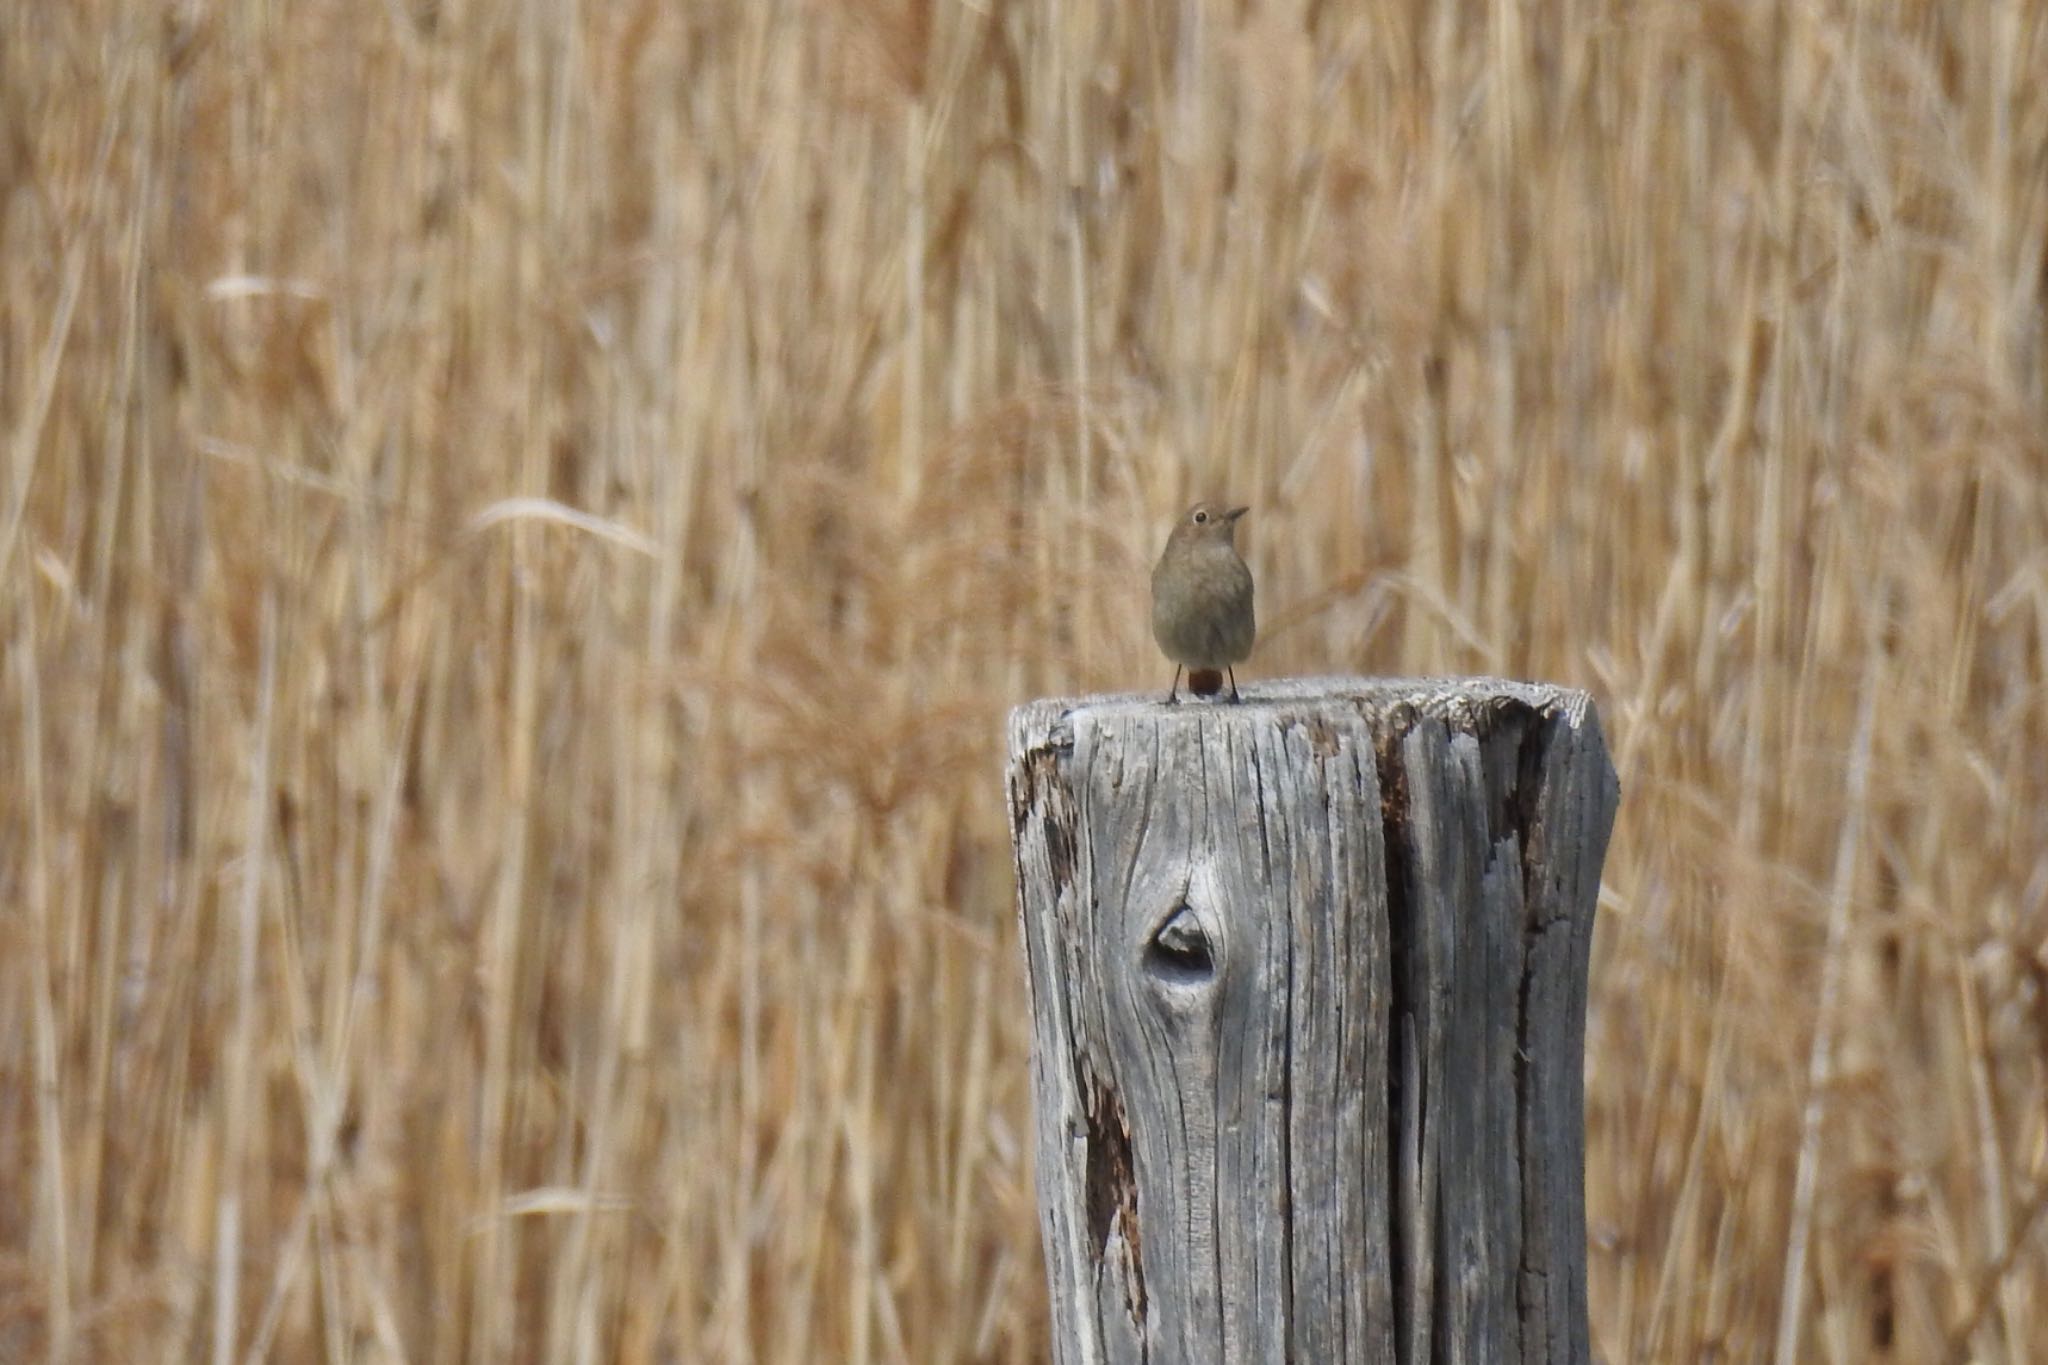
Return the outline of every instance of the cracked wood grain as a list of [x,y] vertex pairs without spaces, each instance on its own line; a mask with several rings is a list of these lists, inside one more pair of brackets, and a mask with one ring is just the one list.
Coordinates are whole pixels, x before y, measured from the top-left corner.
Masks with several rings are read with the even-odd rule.
[[1031,997],[1039,1195],[1056,1359],[1065,1365],[1105,1362],[1581,1362],[1590,1358],[1585,1299],[1582,1099],[1587,957],[1602,861],[1619,794],[1594,710],[1581,692],[1492,680],[1307,679],[1264,684],[1237,706],[1109,697],[1029,703],[1011,714],[1009,784],[1021,919]]

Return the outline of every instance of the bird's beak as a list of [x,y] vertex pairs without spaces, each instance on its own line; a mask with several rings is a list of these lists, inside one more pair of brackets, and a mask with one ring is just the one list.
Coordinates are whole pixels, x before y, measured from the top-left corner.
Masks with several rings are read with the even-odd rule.
[[1225,515],[1225,520],[1230,523],[1234,523],[1250,510],[1246,505],[1230,509]]

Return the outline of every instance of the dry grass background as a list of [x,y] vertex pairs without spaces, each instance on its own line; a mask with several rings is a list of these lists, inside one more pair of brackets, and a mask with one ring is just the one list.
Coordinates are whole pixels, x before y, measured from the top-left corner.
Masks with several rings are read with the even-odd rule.
[[0,1360],[1032,1361],[1045,1357],[1017,958],[997,741],[1004,708],[1032,694],[1164,684],[1144,619],[1145,572],[1170,516],[1198,490],[1241,497],[1268,633],[1251,671],[1494,672],[1584,684],[1600,697],[1625,789],[1596,948],[1588,1098],[1594,1335],[1607,1360],[2027,1360],[2048,1355],[2048,359],[2048,8],[2034,1],[1083,3],[142,3],[11,4],[0,19],[0,1095]]

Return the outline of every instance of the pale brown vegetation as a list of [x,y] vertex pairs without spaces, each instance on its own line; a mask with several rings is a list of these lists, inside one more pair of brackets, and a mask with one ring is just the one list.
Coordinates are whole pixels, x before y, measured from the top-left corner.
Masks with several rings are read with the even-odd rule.
[[142,4],[8,4],[0,64],[0,1359],[1035,1361],[1044,1355],[1018,958],[997,743],[1004,708],[1035,693],[1165,685],[1146,627],[1145,572],[1171,517],[1197,491],[1240,499],[1268,637],[1244,671],[1501,672],[1589,686],[1600,698],[1626,792],[1602,903],[1588,1065],[1594,1337],[1609,1360],[2042,1359],[2048,1055],[2048,21],[2039,2],[1022,4]]

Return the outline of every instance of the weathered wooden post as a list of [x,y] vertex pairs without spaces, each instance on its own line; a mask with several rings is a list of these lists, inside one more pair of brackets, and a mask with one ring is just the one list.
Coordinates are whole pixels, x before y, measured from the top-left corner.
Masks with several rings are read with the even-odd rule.
[[1586,1362],[1590,1356],[1585,1296],[1582,1058],[1589,935],[1618,789],[1591,701],[1581,692],[1505,682],[1320,679],[1266,683],[1239,705],[1108,697],[1028,703],[1011,714],[1009,788],[1032,1005],[1039,1196],[1059,1363],[1109,1362]]

